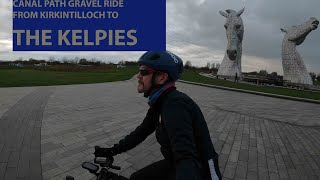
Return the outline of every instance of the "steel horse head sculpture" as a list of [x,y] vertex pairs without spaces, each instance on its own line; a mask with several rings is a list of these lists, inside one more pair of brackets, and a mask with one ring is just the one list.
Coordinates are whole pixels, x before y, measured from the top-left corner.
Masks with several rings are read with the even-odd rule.
[[223,16],[227,18],[224,26],[226,30],[226,34],[228,42],[226,52],[217,74],[219,76],[227,78],[241,77],[241,66],[242,46],[242,42],[244,31],[243,22],[240,16],[244,12],[244,8],[237,12],[233,10],[229,9],[225,12],[219,11],[219,13]]
[[305,84],[312,85],[313,83],[311,78],[301,57],[296,49],[296,46],[302,44],[309,33],[317,28],[320,22],[315,18],[313,17],[309,19],[309,20],[302,24],[297,26],[293,26],[289,29],[285,30],[281,28],[281,31],[285,33],[283,40],[282,47],[282,61],[284,76],[284,80],[287,80],[293,83]]

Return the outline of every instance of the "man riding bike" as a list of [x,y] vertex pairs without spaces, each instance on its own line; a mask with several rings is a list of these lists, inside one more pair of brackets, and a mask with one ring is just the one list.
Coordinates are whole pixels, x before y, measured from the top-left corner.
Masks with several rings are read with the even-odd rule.
[[143,122],[132,132],[112,147],[96,149],[94,153],[96,157],[113,156],[129,150],[135,147],[147,138],[151,134],[155,131],[156,138],[161,147],[161,152],[165,159],[153,163],[135,172],[131,175],[130,179],[135,180],[197,180],[221,179],[221,175],[218,164],[218,155],[215,151],[212,143],[206,122],[200,109],[196,103],[191,98],[185,94],[176,90],[175,83],[181,76],[183,69],[183,62],[178,56],[168,51],[156,52],[149,51],[143,54],[138,61],[139,64],[138,85],[137,89],[139,93],[144,93],[144,97],[148,97],[148,103],[150,107]]

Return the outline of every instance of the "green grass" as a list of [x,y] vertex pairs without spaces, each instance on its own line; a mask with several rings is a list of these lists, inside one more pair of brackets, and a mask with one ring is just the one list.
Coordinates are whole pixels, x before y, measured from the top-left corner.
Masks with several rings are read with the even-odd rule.
[[[96,70],[99,72],[95,72],[92,69],[88,72],[69,72],[53,71],[41,70],[37,70],[30,68],[22,68],[0,69],[0,87],[12,87],[35,86],[63,85],[72,84],[82,84],[99,83],[117,81],[125,80],[129,79],[138,72],[137,66],[128,66],[123,69],[110,68],[102,71],[101,69]],[[320,92],[314,92],[291,89],[276,87],[264,86],[260,86],[233,82],[224,80],[208,78],[200,75],[199,76],[199,72],[195,71],[186,70],[183,74],[181,79],[189,81],[227,87],[261,92],[297,97],[305,98],[309,99],[320,100]]]
[[186,70],[183,74],[181,79],[183,80],[202,83],[214,85],[227,87],[239,89],[255,91],[274,94],[289,96],[296,97],[305,98],[309,99],[320,100],[320,92],[314,92],[291,89],[290,89],[278,87],[262,86],[253,85],[241,83],[237,83],[229,81],[209,78],[199,75],[199,72],[195,72]]
[[133,67],[127,66],[129,67],[123,69],[119,69],[113,68],[105,72],[61,72],[37,70],[21,68],[7,69],[0,69],[0,87],[11,87],[34,86],[43,86],[56,85],[77,84],[81,84],[98,83],[116,81],[126,80],[131,78],[135,74],[139,71],[136,66],[131,66]]

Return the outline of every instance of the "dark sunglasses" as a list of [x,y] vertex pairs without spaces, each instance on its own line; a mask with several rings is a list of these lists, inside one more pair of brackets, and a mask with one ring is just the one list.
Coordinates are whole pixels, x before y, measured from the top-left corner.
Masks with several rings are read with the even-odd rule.
[[149,75],[150,74],[156,72],[156,71],[150,68],[139,68],[139,73],[143,76]]

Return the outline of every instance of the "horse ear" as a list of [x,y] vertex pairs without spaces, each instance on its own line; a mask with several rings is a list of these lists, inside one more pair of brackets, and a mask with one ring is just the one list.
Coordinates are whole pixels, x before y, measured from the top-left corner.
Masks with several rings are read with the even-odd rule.
[[238,12],[237,13],[238,18],[243,12],[244,12],[245,8],[243,8]]
[[225,17],[228,18],[228,14],[222,11],[219,11],[220,14]]
[[282,28],[280,28],[281,31],[285,33],[287,33],[287,30],[286,30]]

